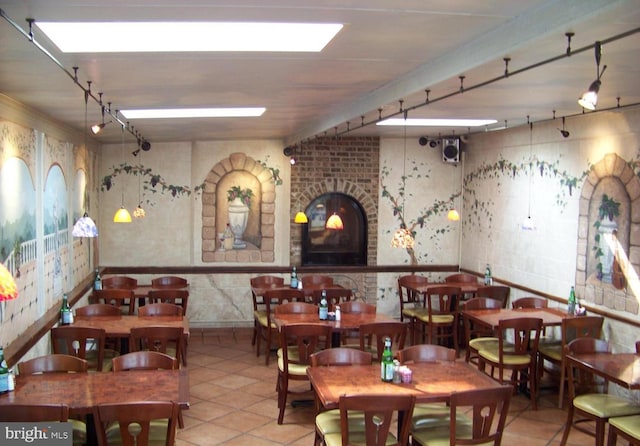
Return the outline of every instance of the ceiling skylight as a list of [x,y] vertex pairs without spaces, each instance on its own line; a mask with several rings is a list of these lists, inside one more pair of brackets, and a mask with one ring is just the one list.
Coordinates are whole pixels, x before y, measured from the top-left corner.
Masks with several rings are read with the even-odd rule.
[[342,24],[292,23],[174,22],[39,22],[34,22],[60,50],[65,53],[130,52],[209,52],[218,51],[293,52],[320,52],[342,28]]
[[392,126],[420,126],[443,127],[475,127],[488,125],[496,123],[497,121],[493,119],[422,119],[416,118],[412,119],[410,118],[406,119],[400,118],[391,118],[379,122],[375,125]]
[[244,108],[240,107],[233,107],[229,108],[190,108],[168,109],[139,109],[119,110],[126,119],[157,119],[170,118],[174,119],[179,118],[205,118],[236,117],[256,117],[261,116],[267,108],[261,107]]

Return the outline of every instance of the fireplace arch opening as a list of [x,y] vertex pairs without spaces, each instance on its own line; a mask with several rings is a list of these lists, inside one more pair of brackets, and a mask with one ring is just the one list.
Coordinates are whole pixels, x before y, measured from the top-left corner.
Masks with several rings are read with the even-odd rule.
[[[336,192],[322,194],[312,200],[305,210],[309,222],[303,226],[302,235],[302,250],[301,255],[302,265],[358,265],[362,266],[367,264],[367,219],[363,208],[357,200],[347,194]],[[340,230],[329,229],[325,227],[327,219],[335,213],[342,219],[344,228]]]

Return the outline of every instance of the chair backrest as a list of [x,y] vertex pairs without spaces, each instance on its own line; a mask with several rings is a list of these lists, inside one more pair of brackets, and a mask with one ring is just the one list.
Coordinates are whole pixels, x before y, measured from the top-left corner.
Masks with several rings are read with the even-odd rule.
[[136,351],[115,357],[112,361],[114,372],[132,370],[152,370],[163,369],[174,370],[179,368],[179,363],[177,358],[166,354],[154,351]]
[[366,351],[368,347],[375,346],[376,355],[375,359],[379,361],[382,357],[384,349],[384,342],[387,337],[391,339],[392,343],[392,347],[395,351],[403,349],[405,343],[407,331],[407,324],[397,321],[390,322],[376,322],[361,325],[359,330],[360,338],[360,350]]
[[[358,439],[358,444],[362,443],[368,446],[391,446],[395,445],[402,446],[408,444],[409,434],[415,401],[415,395],[398,395],[384,394],[380,395],[368,394],[346,395],[340,396],[339,403],[341,426],[342,444],[347,445],[356,443],[351,438],[349,430],[349,414],[358,411],[364,415],[364,439]],[[389,440],[392,422],[401,411],[403,415],[403,421],[398,430],[400,434],[395,443]],[[358,428],[354,434],[362,435]]]
[[340,304],[341,311],[342,313],[363,314],[375,314],[377,311],[377,305],[371,304],[358,300],[352,300],[347,302]]
[[523,318],[516,318],[500,320],[498,325],[499,337],[499,363],[504,364],[509,356],[529,354],[534,358],[537,352],[541,332],[543,328],[543,320],[539,318],[521,317]]
[[574,353],[578,354],[583,353],[610,353],[612,350],[611,345],[606,341],[601,339],[585,337],[581,337],[569,342],[564,348],[566,354],[570,354]]
[[458,319],[459,307],[459,301],[462,297],[462,290],[458,287],[446,286],[431,287],[425,295],[430,322],[433,315],[452,315],[454,318],[454,323],[456,323]]
[[183,316],[184,309],[182,306],[170,303],[150,303],[138,308],[138,316]]
[[431,344],[421,344],[408,347],[398,351],[396,354],[397,358],[401,364],[410,363],[430,362],[441,361],[455,361],[457,355],[455,349],[451,349],[444,346]]
[[20,375],[28,375],[42,373],[65,373],[72,372],[83,373],[88,371],[88,362],[75,356],[63,354],[49,354],[23,361],[17,364],[18,371]]
[[[89,361],[89,368],[99,371],[103,370],[105,343],[106,334],[104,329],[87,327],[67,326],[60,326],[51,328],[52,349],[54,354],[65,354],[75,356]],[[88,356],[88,352],[92,353],[91,357]]]
[[102,279],[102,284],[103,288],[129,289],[137,288],[137,279],[125,276],[113,276],[111,277],[107,277]]
[[96,303],[102,303],[112,305],[121,309],[124,314],[133,315],[135,310],[135,303],[134,292],[132,289],[122,288],[106,288],[106,289],[95,291],[93,293],[93,298]]
[[477,277],[471,274],[463,273],[456,273],[445,277],[445,282],[450,283],[477,283],[478,281]]
[[314,304],[303,302],[288,302],[276,306],[274,312],[276,315],[283,314],[314,314],[319,312],[318,307]]
[[326,275],[308,274],[301,277],[301,281],[302,279],[303,288],[311,287],[315,288],[323,286],[329,287],[335,284],[332,277]]
[[[452,393],[450,400],[450,419],[454,421],[450,423],[450,444],[461,445],[489,445],[500,446],[509,410],[510,401],[513,391],[513,387],[507,385],[499,387]],[[466,437],[458,438],[456,434],[459,417],[461,413],[467,414],[472,419],[471,438]]]
[[[286,375],[288,372],[289,364],[306,365],[310,365],[311,361],[310,356],[319,350],[329,348],[331,339],[331,327],[327,325],[311,324],[291,324],[282,326],[280,333],[280,345],[282,346],[283,362],[283,370]],[[295,358],[288,355],[293,351],[297,351]]]
[[502,308],[502,302],[498,300],[492,298],[484,297],[476,297],[460,303],[460,311],[469,310],[492,309],[498,309]]
[[340,305],[346,302],[351,301],[354,297],[353,293],[351,289],[341,288],[327,288],[325,289],[314,289],[312,293],[312,302],[317,305],[320,302],[323,290],[325,291],[330,312],[334,310],[336,305]]
[[167,288],[163,289],[158,289],[152,290],[148,293],[149,303],[168,303],[181,306],[183,315],[186,315],[189,295],[189,291],[184,289]]
[[118,316],[122,314],[120,309],[116,306],[108,304],[102,303],[94,303],[96,304],[91,304],[81,307],[76,308],[76,316],[88,317],[95,316]]
[[428,278],[420,275],[410,274],[412,275],[406,275],[398,278],[398,291],[400,302],[401,307],[401,311],[405,304],[410,303],[414,303],[419,301],[419,294],[409,288],[411,286],[427,284],[428,282]]
[[182,358],[183,340],[183,327],[148,326],[146,327],[140,327],[132,328],[130,332],[130,351],[137,351],[146,350],[159,352],[172,355],[179,359]]
[[[590,393],[594,392],[601,393],[607,393],[608,389],[608,380],[598,379],[592,374],[586,372],[577,374],[572,373],[571,368],[571,363],[567,362],[568,371],[567,369],[569,398],[572,399],[578,393]],[[600,339],[588,337],[580,337],[564,345],[564,355],[586,353],[612,353],[612,347],[607,341]]]
[[576,339],[585,337],[594,338],[600,338],[604,321],[604,317],[600,316],[580,316],[576,317],[571,317],[563,318],[561,326],[562,345],[566,345],[570,342]]
[[489,298],[497,300],[501,302],[501,308],[507,308],[508,300],[510,295],[511,287],[505,286],[491,285],[493,286],[484,286],[478,288],[475,294],[476,297],[482,297]]
[[250,279],[250,283],[252,287],[257,287],[257,288],[273,286],[284,286],[284,279],[280,277],[276,276],[268,275],[263,275],[261,276],[254,277]]
[[[118,424],[121,441],[117,443],[126,446],[147,446],[150,442],[150,433],[152,429],[152,420],[167,420],[166,439],[163,443],[167,445],[173,445],[175,441],[176,425],[178,421],[179,407],[177,403],[173,402],[149,401],[134,402],[107,404],[98,405],[93,412],[99,446],[107,446],[107,430],[114,422]],[[160,428],[157,424],[153,429]]]
[[548,308],[548,303],[547,299],[539,297],[522,297],[512,302],[512,306],[514,309],[523,308]]
[[61,404],[22,404],[10,403],[12,404],[0,405],[0,419],[4,422],[43,422],[54,421],[67,422],[69,415],[69,409],[67,405]]
[[164,277],[153,278],[151,284],[153,288],[184,288],[188,286],[188,281],[182,277],[174,276],[162,276]]
[[342,347],[335,348],[331,348],[316,352],[310,355],[310,363],[312,367],[340,365],[371,365],[373,360],[371,353],[352,348]]

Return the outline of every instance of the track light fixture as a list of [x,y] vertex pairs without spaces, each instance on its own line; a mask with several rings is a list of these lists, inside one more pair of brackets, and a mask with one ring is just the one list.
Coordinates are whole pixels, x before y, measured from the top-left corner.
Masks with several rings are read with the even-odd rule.
[[601,78],[607,67],[606,65],[603,66],[602,71],[600,71],[601,51],[601,42],[597,41],[594,46],[596,66],[596,79],[591,84],[588,89],[578,100],[579,105],[585,109],[590,110],[595,110],[598,100],[598,95],[601,84]]
[[570,132],[566,130],[565,129],[565,117],[562,117],[562,129],[558,129],[563,137],[566,138],[567,138],[570,136]]
[[[107,122],[105,122],[104,116],[105,112],[105,108],[104,105],[101,105],[102,122],[100,123],[95,124],[91,126],[91,129],[94,134],[96,134],[100,133],[105,126],[110,123],[111,123],[111,121]],[[99,93],[100,97],[102,96],[102,93]]]
[[438,140],[428,139],[427,137],[423,136],[421,137],[420,137],[418,141],[421,146],[426,146],[428,143],[429,147],[433,148],[437,147],[438,143]]

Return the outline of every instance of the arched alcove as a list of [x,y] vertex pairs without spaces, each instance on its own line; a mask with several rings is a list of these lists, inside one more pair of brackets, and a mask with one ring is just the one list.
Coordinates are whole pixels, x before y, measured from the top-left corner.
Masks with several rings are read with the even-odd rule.
[[[203,194],[202,221],[202,261],[207,262],[274,262],[275,184],[270,171],[260,163],[243,153],[235,153],[215,164],[205,179],[205,186]],[[228,219],[229,204],[227,198],[228,190],[233,186],[252,189],[253,195],[250,202],[249,214],[244,238],[248,246],[242,249],[220,250],[219,234],[224,232]]]

